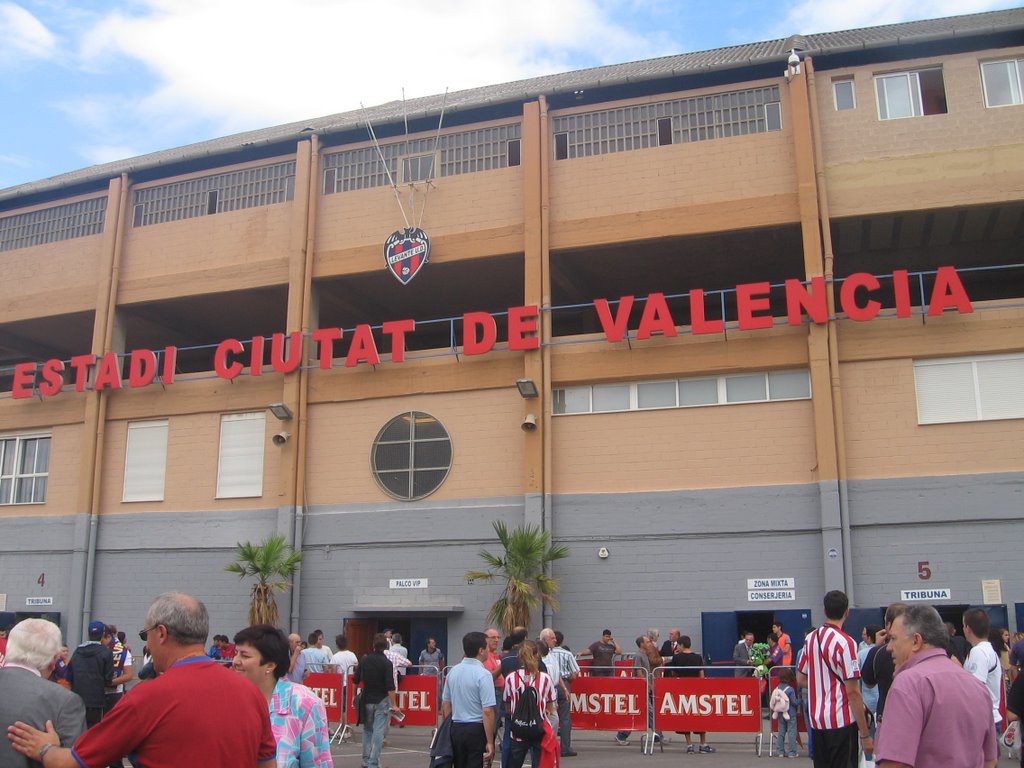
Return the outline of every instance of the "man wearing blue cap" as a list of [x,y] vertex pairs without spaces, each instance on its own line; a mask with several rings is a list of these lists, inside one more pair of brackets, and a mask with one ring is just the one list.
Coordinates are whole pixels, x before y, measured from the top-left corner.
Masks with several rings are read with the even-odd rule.
[[88,627],[89,640],[76,648],[71,660],[68,678],[71,682],[72,690],[82,698],[86,708],[86,724],[89,729],[102,720],[105,704],[105,688],[110,686],[114,673],[113,654],[107,643],[106,624],[101,621],[92,621]]

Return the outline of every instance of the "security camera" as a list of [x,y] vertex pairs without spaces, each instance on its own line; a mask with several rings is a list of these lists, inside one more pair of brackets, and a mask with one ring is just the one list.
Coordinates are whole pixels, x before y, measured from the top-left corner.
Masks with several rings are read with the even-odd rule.
[[291,433],[284,431],[274,434],[272,440],[275,445],[280,446],[284,445],[291,437]]
[[789,66],[798,66],[800,63],[800,58],[794,49],[792,49],[787,62]]
[[521,425],[522,429],[527,432],[531,432],[537,429],[537,420],[534,414],[530,413],[525,416]]

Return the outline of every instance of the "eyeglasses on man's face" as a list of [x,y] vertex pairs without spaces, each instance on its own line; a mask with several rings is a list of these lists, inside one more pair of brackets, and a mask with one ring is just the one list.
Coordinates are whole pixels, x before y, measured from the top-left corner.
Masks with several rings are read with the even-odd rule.
[[161,625],[159,623],[151,627],[142,630],[138,633],[140,638],[143,642],[147,642],[148,640],[147,636],[149,632],[155,629]]

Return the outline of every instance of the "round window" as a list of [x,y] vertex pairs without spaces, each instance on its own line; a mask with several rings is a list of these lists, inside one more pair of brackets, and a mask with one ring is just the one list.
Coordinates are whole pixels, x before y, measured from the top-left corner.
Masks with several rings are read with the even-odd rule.
[[448,433],[438,420],[426,413],[414,411],[396,416],[381,429],[374,441],[371,453],[371,467],[377,482],[385,493],[399,500],[416,500],[430,495],[440,487],[450,471],[452,459],[452,445]]

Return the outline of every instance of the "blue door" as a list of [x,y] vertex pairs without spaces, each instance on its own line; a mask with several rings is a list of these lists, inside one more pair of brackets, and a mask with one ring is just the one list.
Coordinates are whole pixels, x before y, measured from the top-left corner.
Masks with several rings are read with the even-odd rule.
[[[990,605],[986,606],[970,606],[973,608],[980,608],[988,614],[992,627],[1009,628],[1008,615],[1008,611],[1007,606],[1003,605],[994,606]],[[1019,625],[1019,617],[1018,619],[1018,627]]]
[[[732,611],[725,612],[702,612],[701,616],[702,634],[702,642],[701,651],[706,663],[710,666],[717,663],[731,665],[733,651],[738,639],[738,623],[736,613]],[[710,668],[705,674],[709,676],[733,676],[733,670],[720,670],[716,672]]]
[[[448,652],[447,619],[434,617],[415,617],[410,619],[410,633],[408,649],[410,661],[415,665],[418,663],[420,652],[426,649],[426,642],[428,638],[434,638],[445,659],[446,664],[452,664]],[[460,648],[459,648],[459,657],[463,656]],[[421,670],[413,670],[417,673]]]
[[1018,603],[1015,603],[1016,625],[1016,631],[1024,631],[1024,603]]
[[869,624],[874,624],[880,626],[884,626],[884,622],[885,608],[880,607],[876,608],[851,608],[847,619],[844,624],[843,629],[859,645],[862,639],[862,630]]

